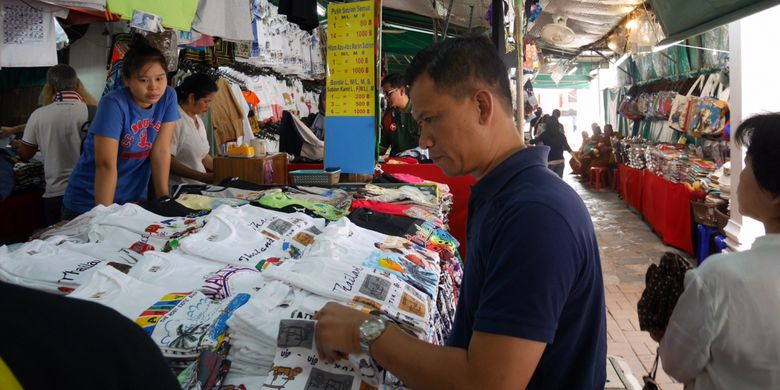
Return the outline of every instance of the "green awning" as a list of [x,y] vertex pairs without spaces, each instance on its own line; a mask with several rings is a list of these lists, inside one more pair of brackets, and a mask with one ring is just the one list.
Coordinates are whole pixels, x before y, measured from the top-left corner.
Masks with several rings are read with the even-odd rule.
[[567,75],[557,84],[553,81],[549,74],[539,74],[532,82],[534,89],[586,89],[590,88],[591,78],[585,75]]
[[660,44],[673,43],[721,26],[780,4],[780,0],[678,0],[674,1],[668,0],[649,0],[653,10],[657,17],[667,37]]

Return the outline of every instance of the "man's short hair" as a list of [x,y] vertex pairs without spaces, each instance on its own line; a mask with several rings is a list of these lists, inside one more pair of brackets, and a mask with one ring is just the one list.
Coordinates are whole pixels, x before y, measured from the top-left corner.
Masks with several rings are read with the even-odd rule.
[[511,115],[513,108],[507,69],[502,59],[490,41],[485,36],[467,36],[465,37],[447,39],[425,48],[416,55],[406,70],[406,81],[410,87],[424,72],[432,79],[436,88],[447,92],[458,100],[471,96],[478,88],[489,87]]
[[406,86],[405,80],[403,74],[399,73],[390,73],[385,76],[381,81],[380,86],[389,85],[393,88],[400,88]]
[[773,113],[754,116],[744,121],[737,129],[734,138],[736,143],[747,147],[746,157],[751,162],[754,174],[759,187],[776,197],[780,196],[780,140],[780,113]]
[[78,79],[75,69],[68,65],[63,64],[59,64],[50,68],[47,72],[47,82],[52,88],[54,92],[73,90],[77,89]]
[[560,118],[561,115],[561,111],[558,109],[554,109],[552,112],[552,116],[556,118]]

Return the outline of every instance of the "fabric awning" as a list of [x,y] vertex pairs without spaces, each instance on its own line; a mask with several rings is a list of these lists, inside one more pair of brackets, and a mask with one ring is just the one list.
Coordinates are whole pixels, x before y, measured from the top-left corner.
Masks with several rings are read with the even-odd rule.
[[660,44],[667,44],[676,42],[721,26],[780,4],[780,0],[689,0],[681,1],[659,0],[649,0],[652,7],[667,37]]

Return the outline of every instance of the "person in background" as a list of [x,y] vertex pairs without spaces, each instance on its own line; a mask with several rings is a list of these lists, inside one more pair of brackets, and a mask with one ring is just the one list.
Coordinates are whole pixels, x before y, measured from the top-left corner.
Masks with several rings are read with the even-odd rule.
[[539,137],[546,130],[546,126],[547,118],[551,117],[547,114],[543,114],[539,121],[536,122],[533,130],[533,134],[534,134],[533,138]]
[[326,91],[323,89],[319,96],[318,105],[318,112],[315,117],[311,125],[311,129],[317,138],[324,141],[325,139],[325,129],[326,107]]
[[565,135],[563,132],[563,128],[558,121],[557,116],[553,115],[548,117],[545,123],[546,130],[538,137],[530,141],[531,144],[543,143],[550,148],[548,159],[548,165],[549,169],[554,171],[562,179],[565,166],[565,161],[563,155],[564,150],[569,152],[576,164],[579,164],[578,158],[574,155],[573,151],[569,145]]
[[140,327],[114,310],[96,303],[52,294],[6,283],[0,281],[0,294],[3,298],[3,317],[17,321],[3,321],[0,325],[0,331],[14,337],[6,337],[0,345],[0,389],[149,389],[172,390],[181,388],[158,347],[148,334]]
[[46,187],[43,195],[44,221],[47,226],[57,223],[61,220],[61,211],[63,198],[70,175],[80,156],[83,137],[82,129],[89,120],[89,103],[94,109],[94,100],[85,89],[78,78],[75,70],[68,65],[61,64],[51,67],[47,72],[47,83],[41,93],[40,102],[44,105],[33,112],[25,125],[21,125],[24,133],[21,141],[15,140],[11,144],[21,159],[28,160],[40,149],[43,158]]
[[543,114],[543,110],[541,107],[537,107],[535,111],[534,112],[534,117],[530,120],[529,125],[530,132],[531,136],[535,138],[537,135],[535,132],[536,127],[539,122],[542,118]]
[[177,105],[176,92],[167,85],[166,60],[160,51],[150,46],[141,38],[137,38],[131,45],[123,60],[122,76],[124,85],[106,95],[100,100],[95,118],[92,122],[83,145],[83,152],[71,175],[63,201],[63,219],[71,219],[99,205],[121,204],[145,200],[151,174],[156,197],[169,196],[170,144],[176,121],[180,117]]
[[316,344],[322,357],[330,361],[362,350],[411,389],[555,389],[604,390],[606,375],[606,321],[603,282],[596,235],[587,209],[575,191],[546,168],[548,147],[528,148],[516,128],[506,67],[490,41],[484,37],[461,37],[442,41],[419,52],[407,69],[416,120],[421,124],[420,146],[429,150],[433,160],[448,176],[471,175],[478,179],[471,192],[468,226],[469,245],[460,297],[448,346],[435,346],[410,336],[378,315],[370,315],[330,302],[316,314]]
[[170,179],[171,185],[182,184],[211,184],[214,178],[213,169],[213,163],[204,124],[199,115],[206,113],[218,89],[217,85],[208,75],[197,73],[186,78],[176,89],[179,105],[180,118],[176,121],[176,125],[171,141],[171,175]]
[[420,131],[417,124],[412,116],[413,105],[408,94],[408,88],[404,79],[404,76],[398,73],[390,73],[381,82],[381,86],[384,95],[388,102],[388,110],[392,111],[393,121],[387,126],[383,126],[382,129],[380,143],[380,155],[384,155],[389,148],[392,156],[396,156],[407,150],[413,149],[418,146]]
[[740,173],[737,191],[738,206],[741,214],[763,223],[766,235],[757,238],[750,249],[745,251],[711,256],[700,266],[686,273],[683,292],[675,307],[665,332],[651,333],[651,337],[660,342],[659,354],[665,372],[692,390],[715,389],[780,389],[780,315],[780,284],[776,281],[780,272],[780,176],[780,112],[752,117],[740,125],[733,138],[738,145],[747,147],[744,170]]

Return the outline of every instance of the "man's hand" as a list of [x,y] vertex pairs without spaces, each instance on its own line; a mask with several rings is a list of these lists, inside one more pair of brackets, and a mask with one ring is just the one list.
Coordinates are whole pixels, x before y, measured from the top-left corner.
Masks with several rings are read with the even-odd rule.
[[336,303],[330,302],[314,315],[314,319],[318,321],[316,329],[316,342],[319,355],[327,361],[336,361],[341,359],[352,353],[357,353],[361,352],[359,330],[362,323],[371,317],[369,315]]

